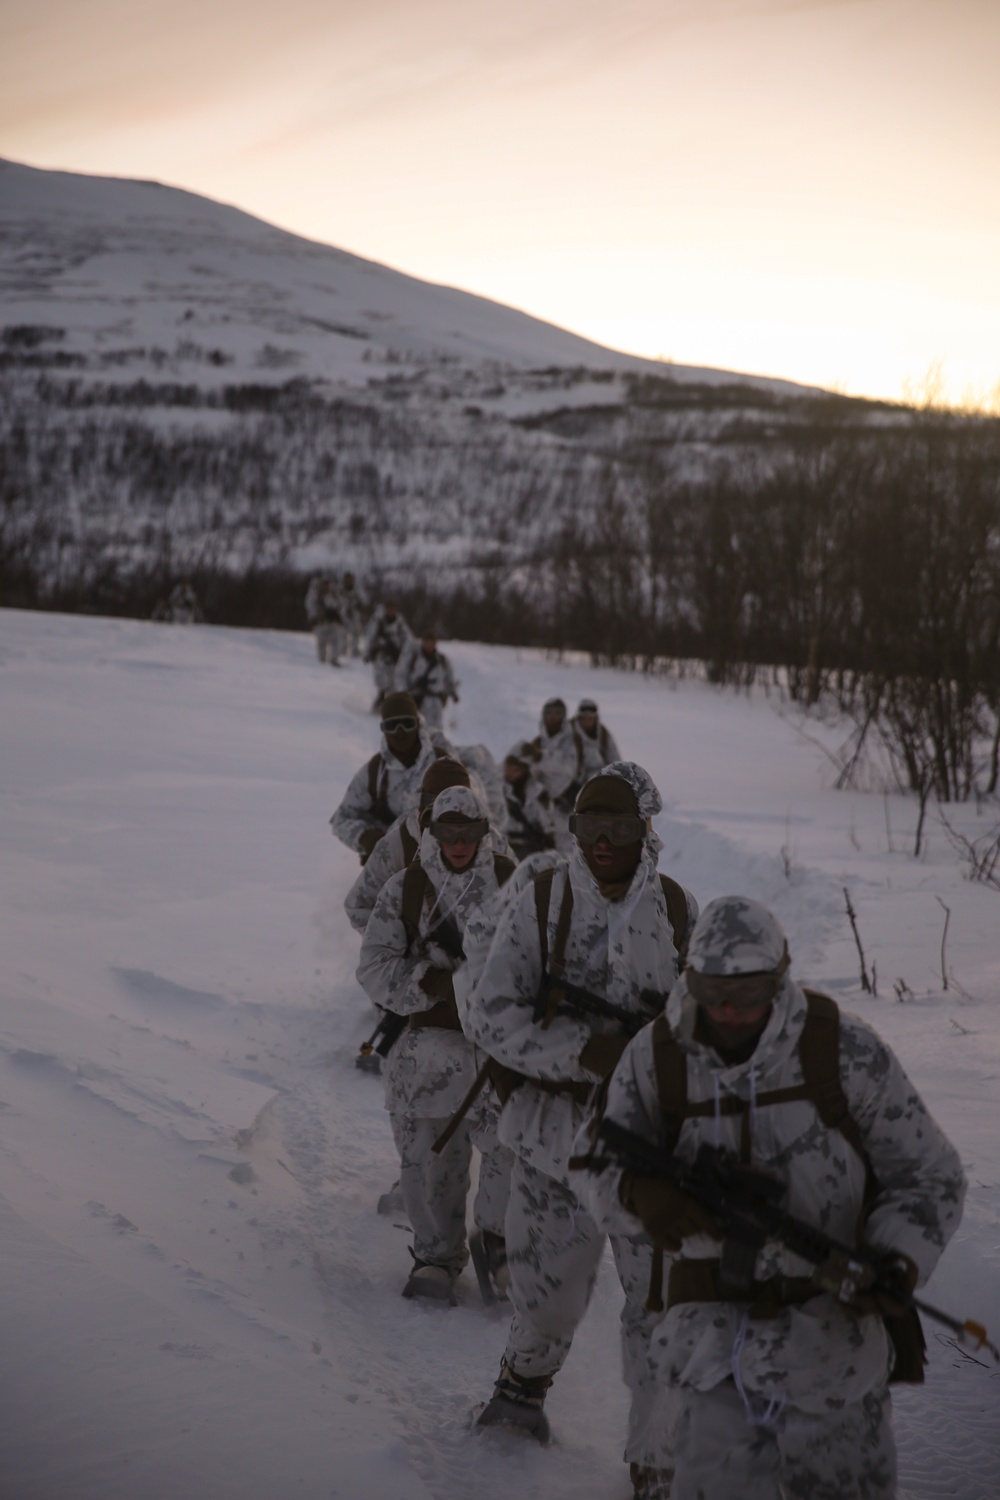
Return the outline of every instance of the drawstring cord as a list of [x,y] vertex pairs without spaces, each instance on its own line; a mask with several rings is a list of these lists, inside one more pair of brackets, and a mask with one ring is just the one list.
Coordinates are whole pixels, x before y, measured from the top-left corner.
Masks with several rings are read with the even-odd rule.
[[740,1365],[748,1329],[749,1310],[745,1310],[742,1315],[731,1355],[731,1370],[734,1383],[742,1401],[748,1424],[775,1433],[784,1431],[786,1426],[784,1413],[787,1402],[786,1393],[782,1392],[767,1400],[746,1390],[742,1377]]

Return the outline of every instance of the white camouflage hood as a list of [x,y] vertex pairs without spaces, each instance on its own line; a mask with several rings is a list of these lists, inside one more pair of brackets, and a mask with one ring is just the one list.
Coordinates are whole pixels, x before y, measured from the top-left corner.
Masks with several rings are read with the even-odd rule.
[[599,777],[604,778],[614,777],[627,783],[635,796],[640,816],[646,819],[649,825],[644,840],[645,847],[652,857],[654,864],[664,844],[652,826],[652,819],[662,811],[663,804],[661,795],[648,772],[636,763],[625,761],[615,761],[606,766],[595,776],[590,778],[587,786]]

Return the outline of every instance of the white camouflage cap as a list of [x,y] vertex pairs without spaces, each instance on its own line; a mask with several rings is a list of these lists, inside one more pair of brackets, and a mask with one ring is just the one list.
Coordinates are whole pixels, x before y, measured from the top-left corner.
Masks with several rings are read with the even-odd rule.
[[472,821],[483,818],[488,818],[488,812],[481,799],[470,787],[460,786],[452,786],[440,791],[433,804],[432,820],[437,821],[447,814],[460,814]]
[[658,814],[662,809],[663,803],[659,792],[649,773],[635,762],[617,761],[604,766],[591,780],[602,778],[615,778],[626,782],[631,789],[635,797],[639,813],[643,818],[650,819]]
[[687,965],[698,973],[721,976],[776,972],[787,966],[788,949],[785,935],[774,915],[764,905],[743,896],[724,896],[712,900],[699,915],[691,934],[687,954]]

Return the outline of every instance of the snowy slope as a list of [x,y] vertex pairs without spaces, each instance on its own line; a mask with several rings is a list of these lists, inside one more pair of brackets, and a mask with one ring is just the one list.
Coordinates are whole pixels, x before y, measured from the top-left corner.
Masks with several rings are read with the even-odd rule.
[[[627,1500],[613,1270],[605,1264],[592,1309],[550,1398],[555,1444],[543,1452],[468,1431],[470,1405],[487,1396],[504,1342],[505,1317],[483,1309],[471,1284],[450,1313],[402,1302],[407,1233],[373,1208],[393,1174],[393,1152],[378,1084],[351,1066],[370,1014],[353,976],[357,947],[340,905],[357,864],[325,826],[348,778],[375,742],[366,668],[319,669],[308,637],[9,612],[0,613],[0,841],[0,1213],[5,1272],[0,1280],[0,1500],[273,1500],[275,1496],[352,1500],[499,1500],[510,1495]],[[939,828],[919,863],[904,853],[915,810],[903,799],[834,793],[824,752],[768,701],[457,643],[451,648],[463,686],[456,738],[485,741],[496,754],[533,726],[546,695],[594,693],[625,752],[650,766],[665,795],[663,864],[706,899],[739,888],[773,905],[788,929],[796,971],[872,1021],[887,1037],[961,1152],[972,1183],[965,1220],[926,1296],[1000,1334],[999,893],[967,882]],[[895,1398],[908,1500],[986,1500],[1000,1492],[1000,1375],[929,1326],[931,1382]],[[842,887],[849,887],[879,998],[862,995]],[[953,815],[973,830],[989,815],[962,808]],[[942,988],[942,900],[951,911]],[[902,1004],[892,994],[897,977],[913,992]]]
[[[89,354],[158,349],[191,365],[190,345],[222,355],[236,366],[208,365],[199,378],[220,381],[253,370],[263,379],[302,375],[361,385],[385,362],[428,368],[444,362],[521,367],[587,367],[604,371],[663,372],[663,365],[612,351],[488,299],[430,284],[274,227],[234,208],[161,184],[48,171],[0,160],[0,325],[52,325],[67,329],[66,348]],[[672,377],[710,383],[733,379],[725,372],[670,366]],[[786,382],[760,380],[768,389],[799,389]]]

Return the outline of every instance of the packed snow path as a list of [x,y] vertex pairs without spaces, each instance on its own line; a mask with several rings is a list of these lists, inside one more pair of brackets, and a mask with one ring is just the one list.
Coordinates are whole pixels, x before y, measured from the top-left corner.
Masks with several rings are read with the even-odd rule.
[[[406,1226],[374,1211],[395,1170],[380,1084],[351,1066],[371,1014],[353,976],[358,946],[340,906],[357,861],[328,834],[328,814],[377,739],[367,668],[320,669],[308,637],[4,612],[0,616],[3,943],[0,952],[0,1360],[5,1418],[0,1446],[0,1500],[273,1500],[280,1495],[351,1500],[498,1500],[511,1494],[624,1499],[630,1492],[620,1454],[626,1409],[616,1340],[619,1295],[610,1264],[549,1404],[555,1440],[549,1451],[470,1431],[470,1409],[488,1395],[504,1342],[506,1315],[482,1308],[468,1272],[461,1307],[447,1313],[399,1297],[408,1264]],[[533,730],[545,696],[594,694],[625,752],[651,769],[665,796],[663,865],[706,899],[742,889],[773,905],[789,931],[796,971],[882,1029],[962,1153],[972,1183],[965,1221],[926,1296],[1000,1333],[997,1083],[1000,1050],[998,893],[967,882],[940,831],[919,864],[905,853],[915,811],[902,799],[834,793],[825,757],[763,693],[748,698],[546,660],[532,653],[451,646],[463,687],[454,738],[486,743],[496,755]],[[1000,1492],[1000,1376],[929,1325],[931,1380],[895,1398],[905,1496],[986,1500]],[[882,998],[860,995],[857,954],[842,902],[848,885]],[[940,981],[941,900],[950,907],[947,992]],[[892,998],[897,976],[914,994],[905,1004]]]

